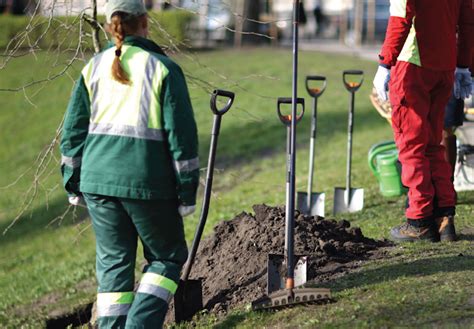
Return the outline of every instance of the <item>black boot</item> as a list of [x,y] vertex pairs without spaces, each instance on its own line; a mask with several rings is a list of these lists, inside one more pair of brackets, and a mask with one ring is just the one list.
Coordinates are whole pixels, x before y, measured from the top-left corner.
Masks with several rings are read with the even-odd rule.
[[439,234],[441,242],[442,241],[454,241],[457,239],[455,230],[454,221],[454,216],[443,216],[445,217],[440,217],[435,219],[436,224]]

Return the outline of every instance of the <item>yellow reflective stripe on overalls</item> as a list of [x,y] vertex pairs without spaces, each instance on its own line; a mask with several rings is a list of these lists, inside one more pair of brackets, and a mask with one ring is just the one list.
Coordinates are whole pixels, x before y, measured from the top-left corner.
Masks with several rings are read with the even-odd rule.
[[140,282],[140,284],[137,290],[137,293],[149,294],[161,299],[168,303],[176,291],[178,286],[174,281],[163,276],[155,273],[148,272],[144,274]]
[[134,299],[134,292],[112,292],[110,293],[98,293],[97,298],[97,317],[120,316],[127,315],[128,312]]
[[139,105],[141,93],[141,85],[144,73],[146,61],[149,55],[137,47],[122,46],[121,64],[125,71],[129,73],[130,79],[133,81],[129,84],[123,84],[113,79],[111,73],[112,64],[115,58],[115,53],[113,48],[107,50],[102,53],[102,59],[99,61],[95,61],[93,65],[98,67],[92,70],[97,74],[93,73],[90,83],[92,91],[91,98],[92,110],[91,119],[91,123],[105,123],[110,124],[136,126],[138,115]]
[[416,65],[421,67],[421,59],[418,45],[416,35],[415,22],[415,18],[414,16],[412,25],[409,33],[403,47],[401,52],[397,59],[397,60],[402,61],[408,62]]
[[164,139],[161,124],[161,108],[158,100],[161,92],[162,81],[169,72],[160,61],[149,53],[138,47],[123,46],[121,60],[123,67],[129,74],[132,83],[126,86],[112,79],[110,75],[112,63],[115,57],[114,49],[110,49],[104,52],[101,60],[93,61],[92,65],[98,67],[90,69],[92,75],[89,80],[92,109],[91,120],[89,127],[89,134],[97,134],[132,137],[160,141]]

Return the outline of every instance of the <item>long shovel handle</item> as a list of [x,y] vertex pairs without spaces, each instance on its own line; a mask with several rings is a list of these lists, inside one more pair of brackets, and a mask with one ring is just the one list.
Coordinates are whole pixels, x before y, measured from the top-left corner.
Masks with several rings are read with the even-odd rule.
[[[343,72],[343,81],[346,88],[351,94],[350,107],[349,106],[348,125],[347,157],[346,178],[346,185],[345,198],[346,206],[348,206],[350,202],[351,176],[352,149],[352,140],[354,121],[355,97],[355,93],[361,86],[363,82],[363,71],[359,70],[347,70]],[[355,82],[348,80],[347,76],[359,76],[359,81]]]
[[[311,132],[310,143],[309,166],[308,180],[307,195],[307,210],[311,209],[311,199],[313,182],[314,160],[315,145],[317,124],[317,105],[318,99],[324,92],[326,88],[327,84],[327,80],[325,76],[316,75],[306,76],[306,87],[307,91],[313,99],[313,104],[311,120]],[[318,87],[314,87],[314,82],[322,83],[322,86]]]
[[[211,109],[214,114],[214,118],[211,139],[207,170],[206,180],[204,192],[204,196],[198,226],[195,233],[191,249],[180,280],[187,281],[199,246],[202,235],[207,219],[209,209],[213,178],[214,165],[220,127],[222,116],[229,110],[233,103],[234,97],[234,93],[221,90],[215,90],[212,95],[211,100]],[[223,96],[229,98],[227,104],[222,108],[218,110],[217,103],[217,96]]]

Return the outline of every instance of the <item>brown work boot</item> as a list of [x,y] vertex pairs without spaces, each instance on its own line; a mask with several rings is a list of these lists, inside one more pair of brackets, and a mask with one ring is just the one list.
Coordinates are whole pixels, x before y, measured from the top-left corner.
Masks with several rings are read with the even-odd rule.
[[435,219],[441,242],[442,241],[454,241],[457,239],[455,230],[454,221],[454,216],[443,216],[445,217],[440,217]]
[[433,219],[425,219],[421,220],[407,220],[407,222],[399,226],[397,226],[391,229],[390,234],[392,239],[398,242],[411,242],[423,240],[428,240],[434,242],[439,241],[439,236]]

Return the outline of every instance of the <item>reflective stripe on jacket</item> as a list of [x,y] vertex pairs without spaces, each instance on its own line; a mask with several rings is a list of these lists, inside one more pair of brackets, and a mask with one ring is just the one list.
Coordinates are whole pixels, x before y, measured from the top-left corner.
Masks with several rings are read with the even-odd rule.
[[179,198],[183,204],[195,204],[199,175],[198,146],[197,131],[192,108],[184,76],[180,67],[163,54],[158,46],[149,40],[138,37],[127,37],[122,48],[121,62],[124,70],[128,73],[131,83],[127,85],[115,81],[111,75],[112,63],[115,57],[115,48],[109,48],[93,57],[84,68],[80,78],[76,84],[67,110],[61,143],[62,169],[65,188],[71,193],[83,192],[136,199],[158,199]]

